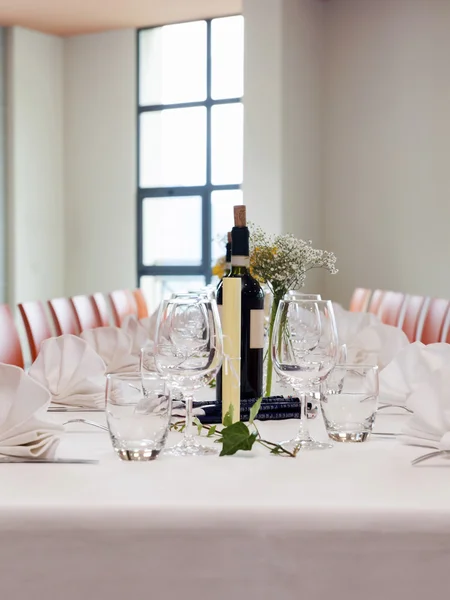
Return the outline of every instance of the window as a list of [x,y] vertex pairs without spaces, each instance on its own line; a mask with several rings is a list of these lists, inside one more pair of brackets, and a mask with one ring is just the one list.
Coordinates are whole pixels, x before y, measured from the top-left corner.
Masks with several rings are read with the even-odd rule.
[[224,253],[223,240],[232,225],[232,206],[242,202],[243,153],[243,57],[244,25],[242,15],[163,26],[140,30],[138,36],[138,272],[140,286],[147,292],[150,302],[156,307],[162,298],[172,292],[200,288],[211,281],[211,265]]

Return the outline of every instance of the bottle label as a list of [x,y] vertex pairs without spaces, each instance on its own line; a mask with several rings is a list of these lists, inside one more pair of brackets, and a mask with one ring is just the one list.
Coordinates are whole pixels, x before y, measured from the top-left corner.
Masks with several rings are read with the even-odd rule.
[[250,349],[257,349],[264,348],[264,309],[252,309],[250,312]]
[[245,267],[249,267],[250,263],[250,260],[248,256],[234,256],[233,254],[231,261],[232,266]]

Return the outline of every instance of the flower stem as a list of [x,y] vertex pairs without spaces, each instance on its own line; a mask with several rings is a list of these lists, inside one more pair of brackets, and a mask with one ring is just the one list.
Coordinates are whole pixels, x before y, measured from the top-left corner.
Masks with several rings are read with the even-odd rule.
[[278,307],[281,298],[277,295],[274,294],[271,310],[270,320],[269,325],[269,333],[267,357],[267,366],[266,385],[264,394],[265,398],[270,397],[272,385],[273,369],[272,348],[273,330]]

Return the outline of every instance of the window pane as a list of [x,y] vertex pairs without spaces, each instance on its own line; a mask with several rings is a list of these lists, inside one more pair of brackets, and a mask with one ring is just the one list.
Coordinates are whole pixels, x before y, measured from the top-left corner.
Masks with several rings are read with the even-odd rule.
[[206,109],[202,107],[195,107],[142,113],[140,117],[140,187],[149,187],[180,186],[202,185],[206,184]]
[[180,293],[190,291],[196,291],[202,289],[205,285],[205,280],[203,276],[144,276],[140,278],[140,286],[143,290],[146,296],[149,306],[151,312],[157,309],[161,301],[169,297],[173,293]]
[[225,247],[227,234],[233,226],[234,222],[233,206],[240,204],[243,202],[242,190],[228,190],[224,191],[215,191],[211,193],[212,213],[212,256],[213,264],[221,257],[225,255]]
[[198,196],[147,198],[143,199],[143,229],[142,233],[143,245],[143,264],[147,266],[176,265],[189,266],[197,266],[201,264],[202,254],[202,198]]
[[213,19],[211,26],[212,83],[211,96],[215,99],[219,99],[237,97],[243,96],[244,72],[244,20],[242,16],[234,16],[225,18]]
[[239,103],[228,104],[213,106],[211,115],[212,127],[212,183],[215,185],[226,184],[238,184],[242,183],[243,170],[243,105]]
[[201,21],[179,24],[165,26],[140,32],[139,37],[140,67],[140,83],[139,100],[141,105],[162,104],[206,100],[206,21]]

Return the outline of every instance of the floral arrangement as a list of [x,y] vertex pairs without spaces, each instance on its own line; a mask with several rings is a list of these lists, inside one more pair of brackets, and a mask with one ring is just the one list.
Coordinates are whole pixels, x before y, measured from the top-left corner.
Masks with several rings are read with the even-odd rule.
[[222,279],[224,275],[225,271],[226,257],[224,256],[220,258],[219,258],[214,266],[213,265],[212,272],[212,276],[216,276],[220,279]]
[[[279,303],[289,290],[298,290],[304,286],[307,272],[313,269],[324,268],[332,274],[338,273],[335,255],[331,252],[313,248],[311,241],[306,241],[296,238],[292,234],[278,235],[270,235],[266,233],[258,226],[250,226],[250,266],[251,274],[261,283],[267,285],[273,296],[268,329],[269,343],[269,348],[271,347],[274,323]],[[271,392],[273,366],[271,353],[267,352],[267,370],[266,385],[264,393],[266,397],[270,396]]]

